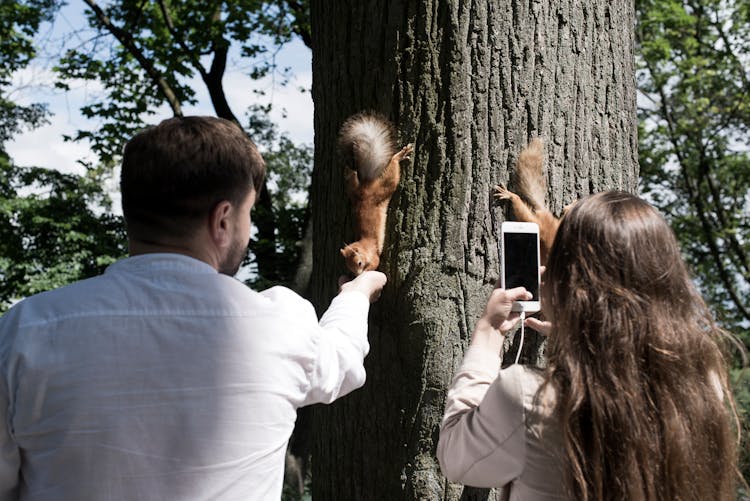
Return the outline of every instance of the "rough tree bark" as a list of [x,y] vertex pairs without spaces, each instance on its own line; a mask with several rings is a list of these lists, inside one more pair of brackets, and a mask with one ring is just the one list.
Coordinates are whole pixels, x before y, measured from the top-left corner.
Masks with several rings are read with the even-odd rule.
[[440,473],[435,454],[446,389],[467,345],[471,330],[497,277],[499,269],[497,235],[508,209],[492,202],[492,188],[497,181],[508,182],[517,154],[533,136],[540,135],[546,142],[549,205],[556,213],[577,197],[607,189],[635,190],[637,182],[637,137],[633,50],[634,8],[631,0],[508,0],[492,1],[452,0],[335,2],[312,0],[315,161],[311,202],[314,220],[312,299],[321,312],[336,292],[336,277],[345,270],[337,249],[352,239],[351,220],[343,183],[343,167],[336,155],[335,140],[344,118],[359,110],[376,110],[390,117],[399,128],[401,143],[415,142],[414,162],[402,164],[402,182],[390,205],[385,251],[380,269],[388,275],[389,284],[370,314],[370,349],[366,387],[332,405],[316,407],[313,458],[313,495],[315,500],[416,500],[495,499],[498,494],[449,484]]

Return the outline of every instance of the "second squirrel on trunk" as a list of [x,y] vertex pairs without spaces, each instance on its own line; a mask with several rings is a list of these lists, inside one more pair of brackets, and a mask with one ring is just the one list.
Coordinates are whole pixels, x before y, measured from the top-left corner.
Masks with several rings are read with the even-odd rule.
[[375,270],[379,265],[384,239],[387,210],[389,202],[398,185],[400,178],[400,161],[408,158],[413,151],[413,145],[409,144],[398,151],[396,144],[394,128],[388,120],[378,115],[370,113],[359,113],[346,120],[341,129],[339,136],[339,148],[348,168],[345,174],[347,192],[353,209],[355,235],[359,240],[342,248],[341,253],[345,260],[347,267],[355,276],[367,270]]
[[510,200],[515,217],[518,221],[527,222],[533,222],[539,224],[540,250],[541,265],[545,264],[560,222],[546,207],[545,201],[546,191],[546,183],[542,168],[544,163],[543,142],[540,138],[534,138],[520,154],[517,161],[515,175],[516,193],[510,191],[502,184],[495,186],[495,197],[502,200]]

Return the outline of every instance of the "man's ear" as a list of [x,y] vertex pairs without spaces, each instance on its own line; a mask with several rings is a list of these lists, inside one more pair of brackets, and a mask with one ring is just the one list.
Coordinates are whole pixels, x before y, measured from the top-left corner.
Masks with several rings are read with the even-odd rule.
[[224,200],[216,204],[209,214],[209,234],[213,242],[217,247],[222,248],[229,246],[232,241],[232,227],[233,223],[232,218],[234,209],[232,205],[229,201]]

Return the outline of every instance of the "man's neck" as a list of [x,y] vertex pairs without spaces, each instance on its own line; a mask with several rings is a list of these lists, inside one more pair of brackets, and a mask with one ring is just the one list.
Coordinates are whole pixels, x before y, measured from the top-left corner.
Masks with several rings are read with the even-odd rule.
[[204,262],[218,270],[218,261],[209,253],[193,245],[187,244],[172,244],[160,242],[159,243],[140,240],[129,239],[128,244],[129,255],[132,256],[157,253],[171,253],[185,255]]

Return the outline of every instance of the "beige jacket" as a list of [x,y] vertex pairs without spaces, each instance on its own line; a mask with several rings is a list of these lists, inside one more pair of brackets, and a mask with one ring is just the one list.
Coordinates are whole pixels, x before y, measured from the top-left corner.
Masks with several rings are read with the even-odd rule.
[[441,427],[437,453],[443,473],[451,481],[478,487],[508,487],[510,491],[509,499],[528,501],[563,499],[560,463],[556,458],[561,449],[559,431],[550,417],[552,397],[548,395],[535,398],[543,379],[542,373],[537,369],[516,365],[500,370],[500,357],[473,345],[467,351],[461,366],[454,378],[448,394],[445,412]]

